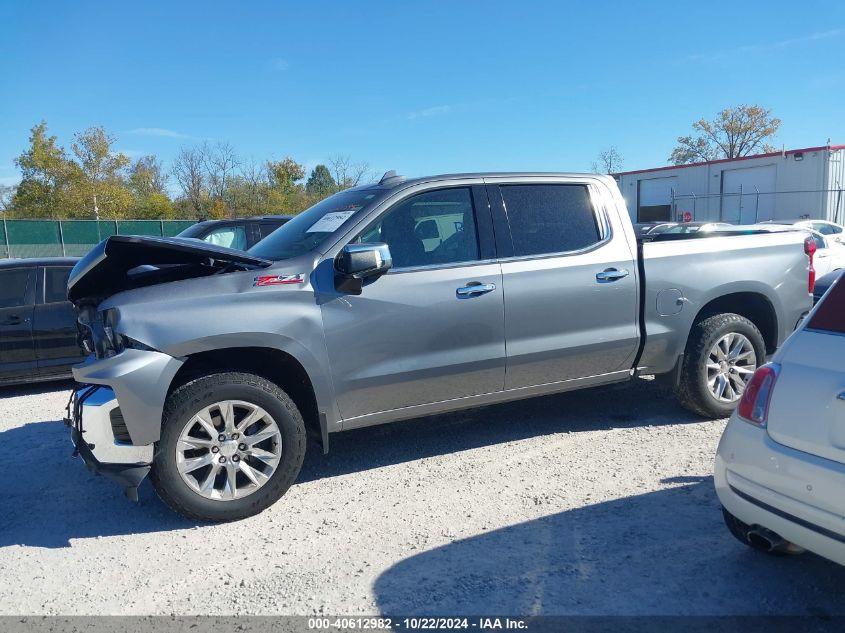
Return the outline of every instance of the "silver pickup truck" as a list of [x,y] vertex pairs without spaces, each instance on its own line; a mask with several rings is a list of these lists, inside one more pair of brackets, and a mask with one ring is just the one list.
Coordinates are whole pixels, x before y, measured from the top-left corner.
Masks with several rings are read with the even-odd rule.
[[300,471],[309,433],[327,450],[330,433],[430,414],[629,380],[644,373],[668,376],[682,405],[706,417],[729,415],[755,368],[784,341],[811,306],[811,258],[802,232],[754,232],[665,235],[638,241],[615,181],[605,176],[566,174],[466,174],[407,179],[388,172],[379,183],[343,191],[306,210],[245,253],[189,240],[114,236],[95,247],[72,271],[67,292],[79,311],[82,343],[91,356],[73,371],[81,386],[72,397],[67,420],[78,452],[89,467],[123,484],[131,498],[148,473],[160,497],[179,513],[201,520],[232,520],[258,513],[282,496]]

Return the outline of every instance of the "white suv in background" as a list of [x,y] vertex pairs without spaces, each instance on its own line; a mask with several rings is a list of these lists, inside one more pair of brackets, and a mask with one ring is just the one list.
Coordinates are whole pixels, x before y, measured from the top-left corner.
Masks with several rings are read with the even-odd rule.
[[728,528],[742,542],[763,551],[797,553],[806,549],[845,566],[845,283],[838,279],[798,330],[790,337],[769,363],[756,370],[721,439],[715,462],[715,484]]

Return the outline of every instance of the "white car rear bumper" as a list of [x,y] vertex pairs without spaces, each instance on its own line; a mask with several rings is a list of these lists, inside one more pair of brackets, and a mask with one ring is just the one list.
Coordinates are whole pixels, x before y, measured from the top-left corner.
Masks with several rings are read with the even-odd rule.
[[786,540],[845,566],[845,465],[786,447],[773,441],[765,430],[740,420],[734,413],[721,439],[715,461],[715,483],[717,494],[723,506],[741,521],[749,525],[759,525],[777,533]]

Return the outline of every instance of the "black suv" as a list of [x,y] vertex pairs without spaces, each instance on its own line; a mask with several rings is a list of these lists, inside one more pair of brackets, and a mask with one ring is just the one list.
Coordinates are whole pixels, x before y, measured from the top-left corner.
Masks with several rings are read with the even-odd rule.
[[32,259],[0,260],[0,384],[5,384],[71,378],[70,366],[82,361],[84,357],[77,341],[76,311],[67,298],[67,279],[78,258],[41,258]]
[[210,220],[197,223],[179,233],[177,237],[184,237],[197,239],[220,246],[242,250],[246,250],[291,219],[292,216],[280,215],[268,215],[255,217],[226,220]]

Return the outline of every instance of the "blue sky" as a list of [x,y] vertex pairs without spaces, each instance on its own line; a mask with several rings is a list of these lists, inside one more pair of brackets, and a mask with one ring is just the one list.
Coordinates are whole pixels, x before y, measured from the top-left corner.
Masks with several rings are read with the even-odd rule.
[[588,170],[598,151],[616,144],[630,169],[664,165],[677,136],[688,132],[692,121],[738,103],[760,103],[784,120],[776,144],[797,147],[845,142],[845,3],[837,2],[557,2],[274,2],[9,2],[0,6],[0,184],[17,180],[14,159],[26,145],[29,128],[43,118],[68,148],[74,132],[100,124],[118,137],[117,148],[133,156],[153,152],[169,162],[181,146],[207,141],[230,141],[244,159],[292,156],[309,167],[339,152],[370,163],[374,172],[394,168],[407,175],[480,170]]

